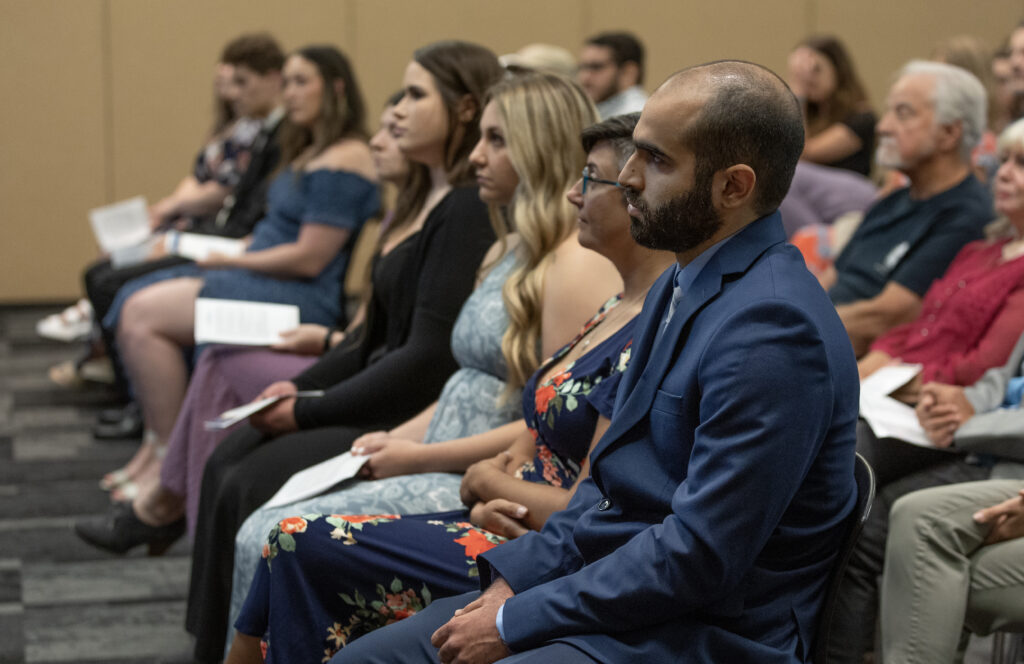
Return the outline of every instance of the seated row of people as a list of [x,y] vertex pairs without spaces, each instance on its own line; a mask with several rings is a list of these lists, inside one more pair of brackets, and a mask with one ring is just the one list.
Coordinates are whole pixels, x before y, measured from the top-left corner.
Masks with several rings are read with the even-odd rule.
[[[626,540],[664,536],[672,579],[693,550],[689,534],[745,494],[765,503],[704,542],[709,554],[753,575],[750,600],[778,591],[764,576],[771,560],[811,549],[815,562],[789,581],[805,595],[786,639],[754,638],[784,660],[813,640],[813,618],[852,494],[852,453],[856,401],[850,338],[862,353],[876,336],[917,310],[930,282],[991,216],[988,196],[971,174],[969,157],[984,110],[984,93],[968,73],[947,65],[913,63],[901,73],[881,123],[882,153],[907,173],[912,186],[874,205],[835,268],[837,316],[784,239],[776,214],[804,144],[801,113],[781,80],[756,66],[730,62],[685,70],[661,87],[641,116],[598,123],[593,105],[576,85],[554,74],[527,74],[506,80],[493,53],[463,42],[442,42],[418,50],[406,69],[402,96],[387,108],[372,154],[381,179],[398,177],[394,147],[410,162],[393,216],[379,244],[366,308],[341,332],[337,273],[308,289],[310,319],[324,326],[301,332],[322,339],[323,358],[268,361],[266,351],[202,348],[191,385],[179,349],[190,344],[191,304],[200,292],[292,302],[308,290],[288,279],[291,258],[321,276],[377,204],[368,151],[349,124],[328,118],[359,91],[331,48],[303,48],[285,61],[285,99],[296,138],[271,191],[270,210],[245,258],[179,266],[123,289],[118,338],[150,431],[146,444],[123,474],[144,488],[142,499],[114,506],[110,518],[79,523],[77,532],[94,544],[119,552],[148,541],[160,549],[182,533],[185,514],[195,530],[188,622],[200,661],[219,661],[230,613],[241,614],[234,662],[256,657],[269,627],[272,658],[287,661],[341,647],[365,631],[432,599],[465,590],[478,554],[507,537],[522,535],[564,506],[596,530],[618,499],[626,528],[575,563],[586,567],[653,559]],[[966,247],[953,265],[963,295],[926,295],[923,316],[932,324],[943,302],[956,305],[948,322],[984,306],[988,317],[943,338],[949,375],[971,376],[1010,353],[1015,259],[1006,240]],[[367,455],[366,479],[283,512],[258,509],[292,473],[350,448]],[[333,541],[341,538],[364,567],[340,599],[331,588],[275,623],[277,566],[292,580],[339,565]],[[606,603],[642,591],[660,595],[645,576],[633,589],[596,571],[578,578],[582,592],[611,595],[586,601],[580,624],[629,627],[650,637],[636,652],[654,652],[676,641]],[[284,398],[220,443],[195,426],[228,402],[257,396]],[[910,332],[930,329],[920,322],[894,332],[861,361],[862,374],[891,357],[913,359]],[[736,96],[769,108],[787,140],[770,156]],[[638,458],[605,461],[602,482],[585,478],[604,439],[639,438]],[[540,569],[537,553],[574,528],[559,515],[548,534],[518,548]],[[633,242],[676,253],[679,267],[663,280],[634,333],[631,328],[649,287],[671,262],[671,254],[643,249]],[[677,578],[693,591],[694,608],[717,615],[704,580]],[[641,461],[659,483],[648,495],[622,472]],[[728,550],[742,529],[764,535],[748,555]],[[633,333],[645,367],[669,371],[644,380],[643,369],[627,369]],[[815,547],[788,528],[816,513]],[[499,593],[551,580],[519,571]],[[457,509],[464,502],[471,512],[402,520],[401,515]],[[681,111],[693,126],[684,138],[667,130]],[[632,394],[656,387],[650,381],[668,381],[649,405]],[[671,461],[680,437],[693,445],[692,457]],[[744,612],[743,620],[778,619],[766,608]],[[163,475],[159,440],[173,443]],[[999,170],[998,181],[1012,181],[1012,159]],[[522,421],[513,415],[518,392],[524,388]],[[325,389],[323,398],[295,398],[306,389]],[[811,402],[821,402],[822,422],[807,413]],[[409,567],[407,559],[428,554],[424,568]],[[561,616],[557,597],[536,594]],[[503,576],[513,552],[495,557]],[[678,354],[682,345],[705,347],[697,355]],[[790,289],[760,291],[778,278]],[[703,313],[695,297],[713,301]]]

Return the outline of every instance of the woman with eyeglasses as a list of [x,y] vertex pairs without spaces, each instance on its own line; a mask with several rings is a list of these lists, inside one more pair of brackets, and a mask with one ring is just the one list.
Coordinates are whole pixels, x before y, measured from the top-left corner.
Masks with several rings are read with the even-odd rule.
[[[637,116],[601,122],[583,132],[583,144],[590,149],[583,175],[567,196],[578,209],[579,242],[611,260],[625,283],[623,292],[607,302],[570,343],[556,352],[529,378],[521,405],[527,428],[508,448],[468,466],[450,461],[444,470],[466,470],[460,489],[462,500],[473,509],[412,517],[383,513],[348,516],[339,510],[311,516],[302,506],[290,506],[290,513],[307,515],[282,519],[262,546],[262,561],[237,624],[238,633],[227,662],[255,662],[265,635],[269,662],[301,662],[339,650],[362,634],[414,613],[430,601],[475,587],[475,556],[509,538],[540,528],[549,514],[565,506],[576,485],[587,475],[586,455],[607,427],[619,379],[628,362],[633,323],[650,284],[671,264],[672,255],[643,248],[632,242],[624,199],[614,178],[632,150],[631,134]],[[552,77],[531,77],[502,83],[493,90],[481,120],[482,139],[473,153],[474,164],[497,187],[517,171],[510,156],[520,149],[519,120],[528,115],[537,124],[555,121],[563,105],[556,102],[572,88]],[[490,144],[488,136],[502,135],[502,145]],[[544,87],[553,85],[558,95],[546,96]]]
[[[593,107],[576,85],[561,77],[538,74],[523,78],[500,109],[508,118],[485,127],[471,158],[482,198],[489,203],[500,228],[507,224],[512,232],[494,246],[483,264],[486,275],[460,315],[452,338],[462,368],[447,382],[436,405],[396,428],[364,436],[353,443],[354,451],[369,456],[362,480],[334,493],[283,508],[260,509],[247,519],[236,536],[232,604],[232,616],[237,614],[260,560],[259,551],[269,529],[281,519],[297,512],[385,512],[414,514],[459,508],[459,476],[443,471],[460,471],[507,448],[527,427],[516,415],[522,387],[544,358],[569,341],[600,305],[623,286],[611,262],[577,242],[576,211],[563,196],[585,165],[577,138],[583,127],[597,119]],[[545,99],[558,110],[558,121],[536,125],[524,113],[538,103],[522,101],[534,97]],[[508,159],[490,160],[484,146],[507,153]],[[504,127],[530,127],[525,137],[506,133]]]

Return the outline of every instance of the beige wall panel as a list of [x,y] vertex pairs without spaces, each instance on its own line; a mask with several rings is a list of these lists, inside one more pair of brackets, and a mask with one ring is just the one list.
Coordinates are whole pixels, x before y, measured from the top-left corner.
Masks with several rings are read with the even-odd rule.
[[583,35],[580,25],[585,3],[581,0],[518,0],[512,5],[472,0],[353,0],[356,27],[354,59],[372,111],[379,109],[389,94],[400,87],[402,75],[413,51],[420,46],[441,39],[463,39],[473,41],[489,48],[499,55],[511,52],[528,43],[544,42],[562,46],[575,53]]
[[815,10],[814,31],[838,35],[847,45],[868,91],[872,105],[878,111],[882,110],[893,73],[904,63],[913,58],[927,58],[935,45],[948,37],[968,33],[984,40],[994,48],[999,46],[1019,20],[1024,17],[1024,3],[1019,0],[987,0],[976,5],[957,0],[864,0],[855,3],[838,0],[817,0]]
[[476,0],[307,0],[301,3],[257,0],[0,0],[0,80],[8,94],[0,112],[0,144],[7,166],[0,171],[0,213],[5,224],[0,249],[0,302],[74,298],[79,294],[79,272],[95,253],[86,218],[87,208],[141,193],[154,200],[169,191],[188,171],[210,123],[212,65],[225,41],[245,30],[272,29],[287,50],[312,42],[333,42],[349,53],[361,79],[373,121],[386,95],[398,87],[405,63],[415,47],[442,38],[470,39],[504,54],[534,40],[557,44],[577,52],[584,37],[603,29],[634,30],[649,47],[648,89],[682,66],[719,57],[739,57],[761,62],[781,72],[789,49],[808,32],[835,32],[848,43],[876,107],[881,108],[891,73],[907,58],[926,56],[936,42],[953,34],[972,33],[996,46],[1024,14],[1024,0],[988,0],[975,7],[960,0],[752,0],[729,5],[703,0],[644,0],[629,4],[614,0],[522,0],[512,5]]
[[287,51],[312,42],[331,43],[345,49],[352,33],[347,3],[328,0],[308,1],[296,4],[265,0],[149,0],[111,0],[113,154],[114,158],[113,189],[115,200],[144,193],[151,201],[169,192],[188,171],[209,127],[212,103],[211,83],[214,64],[225,42],[245,31],[270,30]]
[[0,150],[4,161],[0,176],[0,302],[66,299],[77,291],[81,266],[95,254],[85,212],[90,207],[103,202],[105,171],[102,58],[102,5],[100,0],[68,2],[61,0],[2,0],[0,8],[0,86],[4,91],[4,102],[0,106]]
[[591,0],[586,3],[585,36],[604,30],[624,29],[634,32],[646,45],[648,62],[646,87],[651,90],[673,72],[690,65],[722,58],[736,58],[754,61],[781,72],[788,52],[803,35],[808,24],[809,0],[765,0],[758,2],[726,3],[701,0],[684,0],[669,2],[641,2],[625,3],[618,0]]

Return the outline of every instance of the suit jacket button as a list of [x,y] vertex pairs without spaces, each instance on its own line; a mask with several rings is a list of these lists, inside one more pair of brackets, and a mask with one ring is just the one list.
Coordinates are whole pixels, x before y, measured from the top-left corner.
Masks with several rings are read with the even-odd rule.
[[607,498],[603,498],[598,505],[598,511],[606,511],[611,508],[612,504],[611,500]]

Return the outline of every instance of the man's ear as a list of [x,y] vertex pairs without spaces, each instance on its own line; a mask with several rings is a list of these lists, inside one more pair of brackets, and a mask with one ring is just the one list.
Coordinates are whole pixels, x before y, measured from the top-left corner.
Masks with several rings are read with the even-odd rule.
[[745,164],[736,164],[715,173],[712,185],[712,203],[717,208],[725,210],[733,210],[752,204],[755,196],[756,184],[756,175],[753,169]]
[[631,61],[627,61],[618,68],[617,80],[618,88],[621,91],[634,86],[638,84],[640,71],[639,66],[636,62]]
[[945,124],[939,124],[936,131],[937,137],[936,143],[939,150],[943,152],[947,152],[958,151],[963,138],[963,120],[957,120],[953,122]]
[[465,124],[472,122],[478,111],[478,106],[476,100],[469,94],[464,94],[458,103],[456,115],[460,123]]

